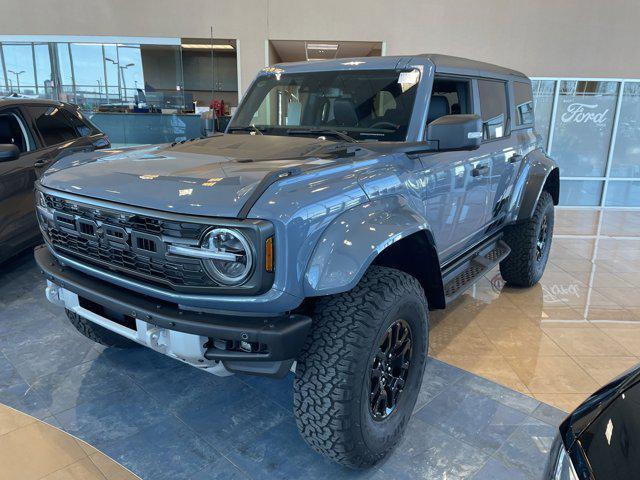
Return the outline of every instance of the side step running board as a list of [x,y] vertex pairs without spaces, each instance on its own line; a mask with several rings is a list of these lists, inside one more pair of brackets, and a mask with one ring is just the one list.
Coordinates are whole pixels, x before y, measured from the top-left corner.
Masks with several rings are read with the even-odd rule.
[[478,280],[483,275],[494,267],[501,261],[508,256],[511,250],[507,244],[502,240],[496,240],[482,246],[471,255],[458,262],[444,273],[443,278],[444,288],[446,303],[448,304],[464,292]]

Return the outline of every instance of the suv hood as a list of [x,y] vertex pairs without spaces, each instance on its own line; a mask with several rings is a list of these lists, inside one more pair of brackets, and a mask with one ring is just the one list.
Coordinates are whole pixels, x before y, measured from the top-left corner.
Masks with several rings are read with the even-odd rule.
[[158,210],[197,215],[229,217],[237,217],[241,209],[263,179],[271,173],[300,167],[311,168],[335,162],[335,154],[330,160],[325,157],[339,143],[311,138],[235,134],[216,136],[180,144],[107,150],[96,152],[71,154],[59,160],[43,174],[40,182],[45,187],[87,197]]

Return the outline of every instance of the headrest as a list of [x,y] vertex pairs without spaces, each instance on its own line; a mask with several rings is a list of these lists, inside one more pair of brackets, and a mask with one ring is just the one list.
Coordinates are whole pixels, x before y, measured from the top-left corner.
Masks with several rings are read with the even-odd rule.
[[438,118],[449,114],[449,104],[447,98],[443,96],[439,95],[435,95],[431,97],[430,102],[427,120],[427,123],[430,123]]
[[337,125],[342,126],[358,126],[358,119],[355,108],[351,101],[344,99],[337,99],[334,103],[333,109],[334,111],[334,115]]

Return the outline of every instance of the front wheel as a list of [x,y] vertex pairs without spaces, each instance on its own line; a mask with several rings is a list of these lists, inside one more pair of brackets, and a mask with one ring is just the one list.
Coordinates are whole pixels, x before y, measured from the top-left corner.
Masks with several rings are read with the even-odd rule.
[[548,259],[551,246],[554,223],[554,206],[552,196],[546,191],[542,191],[532,217],[525,222],[507,227],[504,233],[504,239],[511,249],[511,253],[500,264],[501,277],[510,285],[520,287],[529,287],[535,285],[543,275]]
[[427,357],[428,335],[428,309],[423,289],[415,278],[403,272],[390,268],[373,266],[354,289],[348,292],[324,298],[317,303],[313,327],[297,363],[294,387],[294,405],[297,425],[305,441],[318,452],[346,466],[358,468],[370,466],[384,458],[399,441],[411,416],[420,388]]

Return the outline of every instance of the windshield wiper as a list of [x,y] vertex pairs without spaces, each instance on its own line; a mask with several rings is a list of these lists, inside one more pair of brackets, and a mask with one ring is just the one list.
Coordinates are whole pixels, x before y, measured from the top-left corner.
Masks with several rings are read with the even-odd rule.
[[317,135],[321,136],[328,135],[334,136],[344,141],[352,143],[357,143],[357,140],[350,136],[342,132],[336,130],[330,129],[290,129],[285,132],[289,135]]
[[244,131],[256,133],[260,135],[264,135],[264,133],[254,124],[252,124],[248,126],[241,126],[229,127],[228,130],[229,132],[240,131]]

